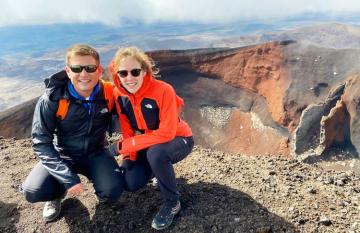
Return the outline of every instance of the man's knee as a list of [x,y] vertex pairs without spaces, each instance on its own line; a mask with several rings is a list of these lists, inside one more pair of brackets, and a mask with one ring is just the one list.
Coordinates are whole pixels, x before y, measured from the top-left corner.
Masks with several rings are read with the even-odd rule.
[[140,189],[142,188],[142,186],[138,184],[127,184],[126,186],[126,190],[129,192],[135,192]]
[[153,166],[158,164],[162,164],[168,160],[168,152],[165,146],[161,145],[155,145],[148,149],[147,154],[147,159],[149,163],[153,168]]
[[27,201],[31,203],[41,202],[54,200],[59,198],[63,196],[66,191],[64,187],[60,186],[55,187],[51,184],[47,183],[42,185],[37,185],[32,182],[28,179],[19,187],[19,190],[24,196]]
[[24,196],[27,201],[31,203],[34,203],[42,201],[40,197],[40,193],[37,191],[32,190],[28,188],[27,188],[22,184],[21,186],[20,184],[19,190]]
[[115,200],[119,198],[121,195],[123,191],[123,187],[120,185],[112,185],[114,186],[106,187],[103,192],[104,197],[105,197],[111,200]]
[[131,192],[135,192],[144,187],[148,183],[148,179],[145,174],[140,173],[136,174],[131,174],[125,177],[126,181],[125,187],[126,191]]
[[94,187],[98,196],[105,199],[114,200],[118,199],[121,195],[123,191],[123,182],[122,180],[112,179],[105,179],[107,180],[101,179],[94,183]]

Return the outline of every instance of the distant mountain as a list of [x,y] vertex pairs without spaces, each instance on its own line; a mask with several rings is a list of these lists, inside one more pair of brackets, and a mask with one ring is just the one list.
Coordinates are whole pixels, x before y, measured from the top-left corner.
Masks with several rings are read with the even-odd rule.
[[260,36],[260,41],[281,40],[295,40],[307,44],[314,45],[319,47],[323,47],[341,49],[360,49],[360,27],[358,26],[349,25],[337,23],[327,23],[323,24],[292,29],[280,32],[270,33],[266,33]]
[[[30,99],[35,95],[26,96],[26,93],[38,93],[43,79],[64,67],[63,58],[67,46],[72,43],[79,42],[89,43],[97,47],[101,53],[102,63],[106,67],[114,55],[117,48],[121,46],[136,45],[148,51],[155,50],[177,50],[200,48],[210,48],[227,47],[232,48],[241,47],[274,41],[293,40],[297,41],[303,45],[339,49],[360,49],[360,27],[358,26],[336,23],[330,23],[301,27],[294,27],[292,22],[276,25],[270,22],[266,23],[219,25],[186,24],[172,25],[161,24],[157,25],[131,25],[119,27],[108,27],[100,25],[62,25],[27,27],[15,27],[8,29],[0,28],[0,81],[4,87],[0,91],[0,112]],[[14,80],[19,80],[15,86]],[[35,36],[28,39],[30,34]]]
[[324,23],[309,26],[299,27],[289,27],[283,30],[269,31],[261,31],[247,35],[220,37],[212,40],[211,45],[215,47],[217,46],[224,47],[236,47],[251,45],[273,41],[295,40],[303,44],[313,45],[318,47],[322,47],[340,49],[360,49],[360,26],[337,23]]
[[[241,42],[241,46],[248,44],[255,44],[272,40],[295,39],[309,38],[309,41],[316,41],[322,43],[317,39],[330,39],[320,35],[329,35],[330,37],[345,38],[350,34],[350,40],[356,39],[352,35],[358,28],[349,24],[333,23],[321,23],[320,19],[308,20],[293,19],[288,21],[248,22],[237,22],[225,24],[210,24],[188,23],[169,24],[165,23],[151,24],[140,24],[134,23],[111,27],[98,24],[62,24],[48,25],[0,27],[0,58],[6,56],[17,54],[27,54],[30,56],[37,57],[50,52],[65,48],[74,43],[88,43],[100,48],[105,45],[124,46],[132,44],[147,50],[174,49],[185,49],[213,47],[218,47],[222,40],[226,41],[232,38],[238,38]],[[238,47],[239,44],[231,47]]]

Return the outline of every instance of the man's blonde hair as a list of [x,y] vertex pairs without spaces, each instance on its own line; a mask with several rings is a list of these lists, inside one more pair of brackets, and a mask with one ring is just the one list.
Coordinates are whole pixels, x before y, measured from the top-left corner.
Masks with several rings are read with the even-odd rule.
[[65,60],[66,65],[70,64],[71,59],[75,56],[89,56],[93,57],[96,61],[98,66],[100,63],[100,57],[98,52],[93,48],[88,45],[84,44],[75,44],[68,48],[66,53]]
[[142,69],[152,76],[158,72],[159,71],[155,70],[155,65],[152,59],[146,54],[143,51],[136,47],[132,46],[132,47],[119,48],[115,55],[114,60],[114,70],[116,73],[119,66],[120,66],[122,58],[131,57],[138,61],[140,64]]

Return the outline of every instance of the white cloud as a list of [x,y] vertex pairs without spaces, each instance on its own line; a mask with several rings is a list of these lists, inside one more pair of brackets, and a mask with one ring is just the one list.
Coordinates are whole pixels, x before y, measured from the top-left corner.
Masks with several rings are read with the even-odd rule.
[[360,12],[360,1],[356,0],[263,0],[188,0],[130,0],[126,1],[122,0],[71,0],[53,1],[45,0],[1,0],[0,5],[1,12],[0,17],[0,26],[28,24],[43,24],[77,22],[97,22],[110,25],[116,25],[128,20],[132,20],[151,23],[161,21],[165,21],[180,22],[184,21],[207,22],[225,22],[241,20],[283,18],[288,16],[292,16],[306,12],[319,12],[333,14],[351,12]]

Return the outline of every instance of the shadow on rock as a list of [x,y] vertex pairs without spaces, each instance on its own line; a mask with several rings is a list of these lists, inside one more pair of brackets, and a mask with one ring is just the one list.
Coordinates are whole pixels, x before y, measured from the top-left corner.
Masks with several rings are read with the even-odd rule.
[[320,155],[313,155],[309,156],[302,161],[306,163],[312,164],[324,161],[334,162],[339,161],[345,161],[355,159],[359,159],[359,155],[355,147],[351,144],[350,144],[346,146],[348,147],[331,147],[327,149]]
[[148,186],[134,193],[124,192],[119,201],[111,204],[106,204],[98,205],[92,220],[93,228],[94,232],[152,232],[151,225],[152,218],[155,216],[161,203],[159,192],[155,190],[153,186]]
[[175,227],[180,232],[296,232],[295,227],[284,219],[272,213],[255,200],[245,193],[219,184],[201,182],[193,184],[185,184],[184,180],[179,181],[179,188],[183,196],[183,200],[187,204],[187,208],[183,212],[179,221]]
[[[297,232],[294,226],[282,218],[272,213],[248,195],[238,190],[233,189],[223,185],[200,182],[192,184],[187,184],[183,178],[178,181],[178,186],[182,196],[182,210],[176,218],[170,228],[161,232],[262,232],[266,233],[275,232]],[[147,187],[135,193],[125,193],[118,202],[111,205],[101,205],[97,207],[96,212],[92,221],[92,232],[159,232],[151,228],[151,223],[161,204],[160,194],[152,187]]]
[[1,201],[0,202],[0,232],[8,233],[17,232],[15,225],[18,222],[19,218],[19,213],[17,208],[17,204],[11,203],[5,203]]
[[81,201],[76,198],[71,198],[64,200],[62,203],[62,214],[65,219],[65,220],[69,227],[69,232],[93,232],[91,224],[90,215],[87,208],[81,203]]

